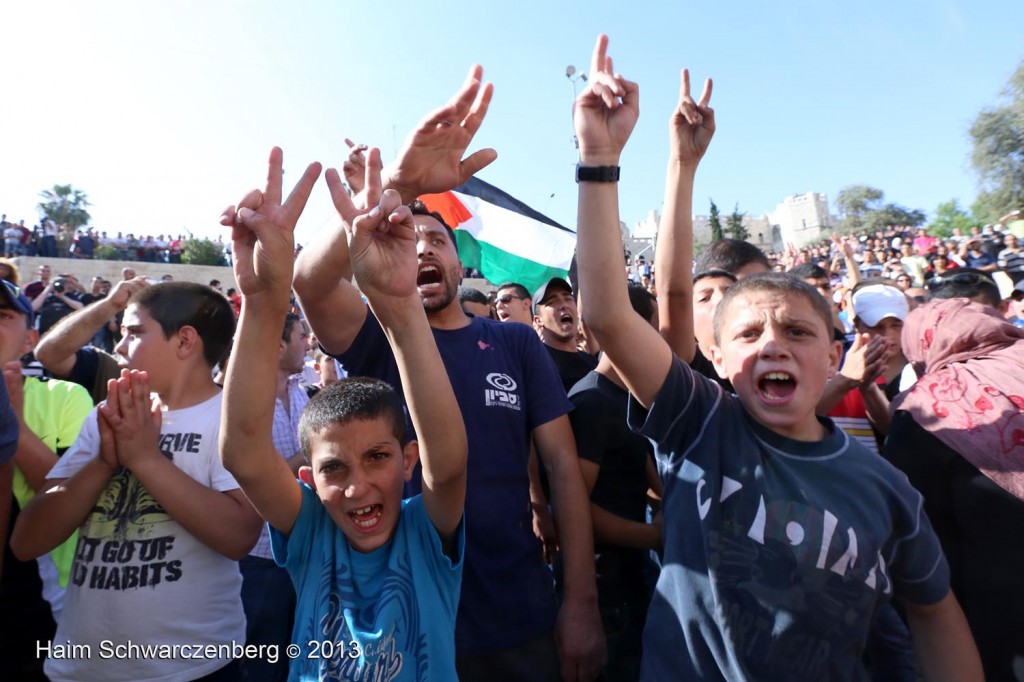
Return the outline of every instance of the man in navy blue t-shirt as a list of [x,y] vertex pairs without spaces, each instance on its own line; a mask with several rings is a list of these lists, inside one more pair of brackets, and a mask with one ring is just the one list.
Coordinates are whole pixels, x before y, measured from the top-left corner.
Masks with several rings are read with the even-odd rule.
[[[456,655],[460,680],[520,679],[524,680],[595,679],[604,664],[604,639],[597,603],[589,506],[567,413],[571,408],[550,358],[532,329],[465,315],[456,296],[463,270],[452,231],[439,216],[414,203],[418,261],[417,288],[464,418],[469,442],[465,565],[456,628]],[[350,253],[341,226],[305,248],[297,261],[294,289],[322,349],[337,358],[351,375],[374,376],[400,387],[397,366],[381,329],[350,280],[355,252]],[[432,113],[410,137],[394,165],[384,170],[384,186],[398,190],[406,203],[423,194],[450,191],[497,156],[491,149],[460,159],[488,108],[492,86],[481,86],[478,66],[451,104]],[[543,563],[540,545],[533,534],[527,468],[531,438],[548,473],[565,570],[564,595],[560,608],[555,602],[551,573]],[[380,170],[379,154],[372,152],[366,162],[366,196],[381,192],[374,179]],[[337,176],[327,171],[332,193],[344,191]],[[356,192],[363,188],[359,177],[346,171],[346,179]]]

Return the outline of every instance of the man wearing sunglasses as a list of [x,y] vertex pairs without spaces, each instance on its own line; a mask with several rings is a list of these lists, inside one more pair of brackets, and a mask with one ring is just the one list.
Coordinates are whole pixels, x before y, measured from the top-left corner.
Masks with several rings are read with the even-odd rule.
[[532,307],[532,296],[522,284],[512,282],[508,282],[499,286],[495,302],[495,309],[499,322],[518,322],[532,326],[533,322]]

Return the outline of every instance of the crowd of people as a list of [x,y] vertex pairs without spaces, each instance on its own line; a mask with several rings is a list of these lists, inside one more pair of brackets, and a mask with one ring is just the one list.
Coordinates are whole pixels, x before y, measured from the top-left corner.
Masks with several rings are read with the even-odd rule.
[[[156,236],[121,232],[111,235],[106,231],[98,231],[88,226],[75,229],[67,225],[58,225],[48,217],[42,218],[39,223],[31,227],[26,226],[23,219],[14,224],[4,213],[0,218],[0,233],[4,240],[3,256],[9,259],[24,256],[36,256],[46,258],[104,259],[158,263],[181,263],[186,245],[190,238],[183,235],[160,234]],[[222,265],[231,266],[231,244],[224,242],[222,237],[216,236],[212,243],[222,251]]]
[[[460,286],[464,273],[452,228],[417,197],[455,188],[497,157],[491,149],[463,156],[486,115],[493,89],[476,66],[450,104],[428,114],[386,168],[377,149],[355,144],[343,166],[324,175],[340,221],[295,255],[294,228],[323,169],[311,162],[287,197],[282,186],[283,152],[271,150],[265,189],[250,191],[222,214],[234,248],[235,300],[211,284],[147,280],[126,269],[121,280],[72,297],[73,278],[41,268],[30,284],[0,278],[0,353],[6,394],[0,414],[0,497],[0,532],[9,530],[1,570],[0,678],[68,680],[818,680],[1021,680],[1024,546],[1012,540],[1024,517],[1023,262],[1014,237],[980,229],[953,243],[901,227],[768,255],[746,241],[720,240],[694,256],[692,182],[716,131],[710,79],[695,101],[684,69],[678,105],[671,113],[664,208],[653,265],[624,274],[618,211],[619,158],[638,120],[639,88],[615,71],[599,36],[587,85],[573,108],[579,147],[578,275],[532,286],[502,281],[490,293]],[[46,377],[26,376],[25,357],[42,365]]]

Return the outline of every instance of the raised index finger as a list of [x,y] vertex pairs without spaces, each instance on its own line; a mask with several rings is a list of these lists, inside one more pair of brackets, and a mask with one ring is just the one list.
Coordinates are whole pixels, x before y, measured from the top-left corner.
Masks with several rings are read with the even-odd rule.
[[606,63],[606,53],[609,40],[607,34],[600,34],[597,38],[590,66],[592,79],[595,75],[604,71]]
[[688,69],[684,68],[681,72],[680,103],[681,106],[684,100],[690,97],[690,77]]
[[268,172],[266,189],[264,193],[264,198],[266,202],[272,206],[276,206],[280,205],[282,194],[282,175],[283,153],[281,149],[275,146],[270,153],[268,165]]

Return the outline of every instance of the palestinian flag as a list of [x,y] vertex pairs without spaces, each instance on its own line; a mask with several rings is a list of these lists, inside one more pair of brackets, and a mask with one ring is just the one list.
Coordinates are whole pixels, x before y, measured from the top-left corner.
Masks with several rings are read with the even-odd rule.
[[567,277],[576,247],[576,234],[527,206],[496,187],[476,178],[471,179],[447,193],[424,195],[420,197],[430,210],[438,212],[454,230],[461,260],[465,267],[479,269],[488,281],[495,285],[507,282],[518,282],[532,292],[553,277]]

